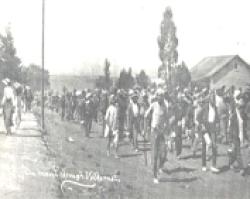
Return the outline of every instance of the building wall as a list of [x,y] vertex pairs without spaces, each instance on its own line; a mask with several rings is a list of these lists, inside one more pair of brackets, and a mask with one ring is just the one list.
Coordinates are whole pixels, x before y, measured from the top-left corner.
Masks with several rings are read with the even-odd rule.
[[246,88],[250,82],[250,70],[249,66],[245,63],[238,57],[233,60],[227,65],[222,69],[215,74],[214,74],[210,80],[210,84],[211,88],[219,88],[225,85],[227,88],[233,86],[237,87],[235,88],[243,87],[241,88]]
[[194,81],[193,84],[193,86],[200,88],[207,88],[209,86],[210,80],[209,78],[204,78],[206,79],[202,79],[198,81]]

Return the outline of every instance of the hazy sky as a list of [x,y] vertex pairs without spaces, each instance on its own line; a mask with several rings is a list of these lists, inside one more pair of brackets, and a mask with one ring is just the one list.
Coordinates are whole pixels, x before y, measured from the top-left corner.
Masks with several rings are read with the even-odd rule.
[[[46,0],[46,21],[45,66],[51,74],[66,73],[73,73],[87,72],[100,73],[102,69],[98,67],[90,67],[103,64],[105,57],[110,59],[113,70],[124,67],[132,67],[135,72],[143,68],[150,74],[156,73],[159,64],[157,38],[160,31],[160,23],[166,6],[172,6],[175,23],[177,27],[177,36],[179,40],[179,61],[184,60],[190,68],[205,56],[218,55],[238,54],[250,63],[250,22],[250,9],[248,0]],[[6,25],[10,22],[18,55],[26,65],[32,63],[41,64],[41,10],[42,0],[0,0],[0,29],[2,33]]]

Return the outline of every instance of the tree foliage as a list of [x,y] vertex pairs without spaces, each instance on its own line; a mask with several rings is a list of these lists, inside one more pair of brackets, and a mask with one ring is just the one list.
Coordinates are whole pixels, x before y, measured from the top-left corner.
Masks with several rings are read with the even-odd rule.
[[[16,81],[23,84],[31,86],[33,90],[39,90],[41,89],[42,79],[42,69],[38,65],[32,64],[27,67],[21,65],[21,60],[17,55],[16,49],[14,45],[14,39],[11,32],[10,26],[8,26],[5,31],[5,34],[0,34],[0,77],[1,79],[5,78],[9,78],[12,81]],[[47,70],[44,71],[45,87],[49,87],[49,73]]]
[[137,75],[136,76],[136,81],[139,86],[143,88],[147,88],[148,87],[150,83],[150,79],[147,75],[144,70],[141,70],[139,74]]
[[108,59],[105,59],[104,76],[105,74],[105,88],[108,89],[109,89],[112,83],[111,81],[110,74],[110,63]]
[[[23,67],[22,70],[22,82],[27,85],[32,86],[30,87],[34,90],[41,90],[42,80],[42,68],[39,66],[35,64],[31,64],[27,67]],[[50,84],[49,81],[49,74],[48,70],[45,70],[44,73],[44,84],[45,88],[48,88]]]
[[14,46],[14,39],[11,32],[10,27],[7,27],[5,31],[5,35],[1,34],[0,35],[0,69],[1,79],[7,77],[12,80],[19,81],[20,83],[21,79],[21,69],[20,64],[21,66],[21,60],[17,57],[16,52],[16,50]]
[[98,88],[104,89],[105,87],[105,83],[104,85],[105,79],[105,77],[103,76],[99,76],[95,81],[95,86]]
[[135,80],[132,74],[132,70],[130,67],[128,71],[127,71],[124,69],[121,70],[120,75],[118,81],[118,88],[123,89],[129,89],[133,87],[135,83]]
[[178,59],[178,51],[177,53],[178,40],[176,34],[176,28],[175,24],[173,20],[173,16],[172,11],[170,7],[167,7],[163,15],[163,19],[161,23],[160,32],[160,36],[158,37],[159,55],[162,64],[158,69],[158,76],[169,81],[171,78],[171,70],[174,64],[177,63]]
[[177,86],[181,88],[184,88],[188,86],[191,81],[191,76],[190,72],[188,68],[184,62],[181,63],[183,64],[177,65],[174,69],[173,67],[172,76],[172,84],[173,86]]
[[109,60],[107,59],[105,59],[104,68],[104,76],[99,76],[99,78],[97,78],[95,83],[97,88],[100,88],[109,90],[110,86],[111,88],[112,82],[110,75],[110,65],[111,65]]

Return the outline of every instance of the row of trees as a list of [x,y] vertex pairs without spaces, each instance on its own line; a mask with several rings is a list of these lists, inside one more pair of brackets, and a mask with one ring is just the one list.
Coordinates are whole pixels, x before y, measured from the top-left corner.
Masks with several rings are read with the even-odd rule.
[[111,78],[110,73],[110,61],[107,60],[109,59],[106,59],[104,65],[104,75],[99,77],[96,81],[96,86],[99,88],[108,89],[113,85],[121,89],[128,89],[132,88],[137,85],[143,88],[147,88],[150,83],[150,79],[147,75],[144,70],[140,70],[142,71],[134,77],[132,73],[132,68],[127,69],[129,70],[122,69],[120,73],[119,78],[116,80]]
[[[116,86],[117,88],[128,89],[135,87],[133,86],[138,86],[142,88],[147,88],[151,83],[151,81],[149,77],[144,70],[141,70],[140,73],[135,75],[135,78],[132,73],[132,69],[130,67],[128,70],[122,69],[120,73],[119,77],[115,82],[115,79],[112,79],[110,75],[110,63],[107,59],[105,60],[104,75],[99,77],[96,82],[96,86],[99,88],[109,89],[112,85]],[[181,62],[183,63],[177,65],[171,69],[171,85],[172,87],[176,87],[185,88],[191,81],[191,76],[189,71],[188,68],[184,62]]]
[[[184,62],[177,64],[178,60],[178,49],[177,51],[178,43],[178,39],[176,35],[176,28],[175,24],[173,20],[173,14],[171,8],[167,7],[164,12],[163,17],[160,28],[160,36],[158,37],[159,55],[162,64],[158,68],[158,78],[164,79],[166,83],[170,89],[174,87],[178,87],[183,88],[187,86],[191,81],[191,76],[187,66]],[[128,70],[122,69],[119,77],[115,84],[116,87],[121,88],[127,89],[131,88],[136,85],[141,86],[139,87],[146,88],[150,83],[150,79],[147,75],[143,69],[139,74],[133,77],[131,68]],[[105,63],[104,72],[104,76],[100,76],[96,83],[97,87],[104,88],[108,89],[113,84],[110,75],[110,63],[106,58]]]
[[[21,59],[17,56],[16,47],[15,49],[14,43],[14,39],[12,35],[10,27],[6,27],[5,34],[0,34],[0,80],[6,78],[8,78],[12,80],[12,81],[16,81],[26,85],[30,85],[34,90],[39,90],[41,87],[42,75],[42,71],[40,66],[33,64],[26,66],[22,65]],[[45,80],[45,86],[48,87],[49,85],[49,72],[46,70],[44,74]]]

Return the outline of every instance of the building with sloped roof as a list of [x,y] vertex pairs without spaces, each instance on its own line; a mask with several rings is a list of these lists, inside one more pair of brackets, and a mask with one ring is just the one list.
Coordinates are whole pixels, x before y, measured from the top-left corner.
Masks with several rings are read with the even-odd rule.
[[249,64],[245,61],[238,55],[231,55],[227,56],[221,56],[207,57],[201,60],[198,64],[191,68],[190,72],[191,72],[192,81],[198,85],[203,86],[208,86],[213,89],[221,88],[223,86],[229,87],[234,86],[237,88],[247,88],[250,84],[250,68]]

